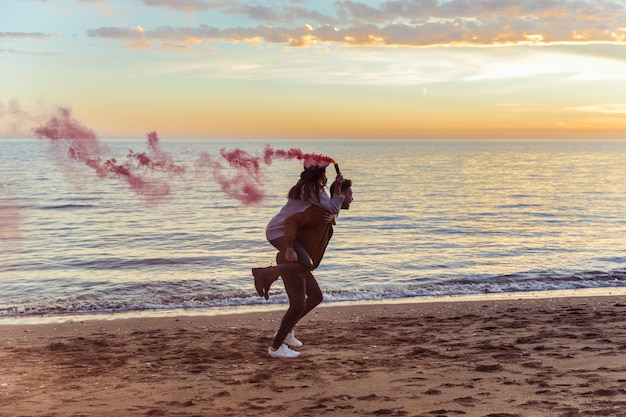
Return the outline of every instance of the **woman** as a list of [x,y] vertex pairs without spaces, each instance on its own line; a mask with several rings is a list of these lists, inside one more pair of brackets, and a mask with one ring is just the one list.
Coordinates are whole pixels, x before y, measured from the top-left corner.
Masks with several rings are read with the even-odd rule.
[[[269,300],[269,288],[273,282],[282,276],[284,281],[290,277],[306,277],[314,267],[310,256],[299,242],[294,242],[293,249],[286,246],[284,235],[284,222],[290,216],[296,213],[302,212],[312,205],[316,205],[334,215],[339,214],[344,198],[340,188],[344,180],[342,175],[338,174],[335,181],[335,189],[330,198],[324,189],[327,183],[326,170],[328,163],[304,164],[304,170],[300,176],[300,180],[289,190],[287,202],[276,216],[271,219],[266,228],[266,239],[280,252],[277,256],[287,261],[275,266],[263,268],[252,268],[257,294]],[[287,346],[281,345],[278,352],[274,347],[270,348],[269,355],[275,357],[295,357],[298,353],[290,350]],[[302,346],[290,330],[284,341],[292,347]]]

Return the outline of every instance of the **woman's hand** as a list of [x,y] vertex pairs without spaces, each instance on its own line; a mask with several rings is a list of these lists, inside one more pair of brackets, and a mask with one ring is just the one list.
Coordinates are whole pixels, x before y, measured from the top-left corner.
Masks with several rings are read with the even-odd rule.
[[293,248],[287,248],[285,252],[285,259],[290,262],[297,262],[298,260],[298,258],[297,254]]
[[334,193],[337,194],[341,194],[341,186],[344,181],[344,178],[342,174],[338,174],[336,177],[334,185]]

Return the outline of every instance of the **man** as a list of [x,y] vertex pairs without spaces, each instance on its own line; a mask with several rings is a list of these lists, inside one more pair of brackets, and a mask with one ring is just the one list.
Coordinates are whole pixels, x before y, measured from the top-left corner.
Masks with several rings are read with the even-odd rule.
[[[277,358],[291,358],[296,357],[300,354],[288,347],[302,347],[302,343],[295,338],[293,328],[297,322],[323,301],[323,296],[318,284],[312,273],[309,271],[304,273],[297,273],[287,272],[282,275],[284,286],[290,301],[290,305],[282,320],[281,325],[275,335],[272,345],[268,350],[269,356]],[[297,255],[294,249],[294,244],[297,240],[305,249],[312,261],[312,270],[316,269],[320,263],[333,233],[334,216],[318,206],[312,205],[304,211],[293,214],[285,220],[284,238],[286,243],[286,249],[284,253],[277,253],[277,264],[298,261]],[[260,296],[269,297],[269,289],[275,278],[260,274],[255,274],[255,285]],[[350,180],[345,180],[341,185],[341,193],[344,197],[341,209],[348,210],[353,199]],[[332,197],[336,183],[330,187]]]

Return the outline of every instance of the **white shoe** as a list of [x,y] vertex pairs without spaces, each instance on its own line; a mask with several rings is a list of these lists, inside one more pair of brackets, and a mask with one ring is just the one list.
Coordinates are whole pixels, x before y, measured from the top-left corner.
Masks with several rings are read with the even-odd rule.
[[271,346],[268,349],[269,356],[273,358],[294,358],[299,357],[300,353],[290,349],[287,345],[283,344],[282,343],[281,347],[276,350],[273,350]]
[[[303,343],[295,338],[294,331],[293,329],[285,338],[282,342],[286,344],[290,347],[299,347],[303,346]],[[276,337],[277,333],[276,331],[273,336]]]
[[294,331],[292,330],[286,337],[284,341],[288,346],[293,347],[299,347],[304,346],[302,342],[295,338]]

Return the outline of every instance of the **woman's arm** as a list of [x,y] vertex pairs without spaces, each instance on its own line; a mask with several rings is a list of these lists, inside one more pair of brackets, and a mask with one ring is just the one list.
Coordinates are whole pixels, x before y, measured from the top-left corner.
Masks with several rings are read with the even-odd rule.
[[334,194],[331,199],[326,192],[322,190],[319,195],[319,202],[311,200],[312,203],[328,211],[333,214],[339,214],[343,202],[345,197],[341,193],[337,194]]

